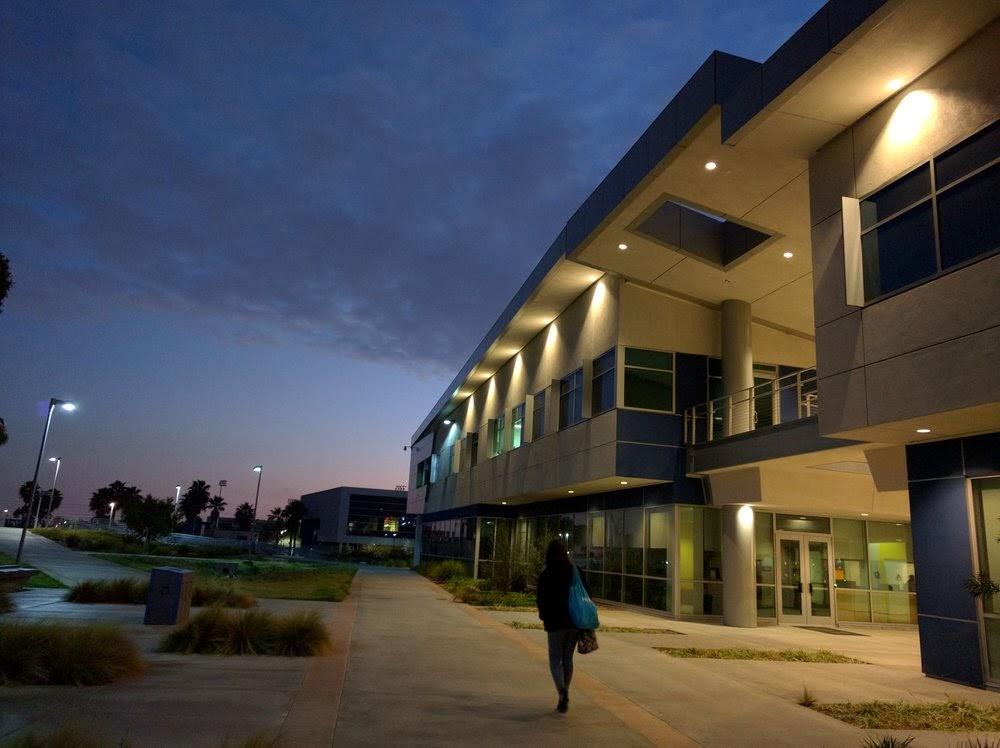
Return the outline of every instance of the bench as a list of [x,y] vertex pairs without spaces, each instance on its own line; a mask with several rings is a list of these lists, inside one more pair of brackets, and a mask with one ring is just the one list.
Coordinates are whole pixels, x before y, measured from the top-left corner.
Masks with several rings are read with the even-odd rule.
[[0,565],[0,591],[11,592],[19,591],[23,589],[28,579],[38,572],[36,569],[11,565]]

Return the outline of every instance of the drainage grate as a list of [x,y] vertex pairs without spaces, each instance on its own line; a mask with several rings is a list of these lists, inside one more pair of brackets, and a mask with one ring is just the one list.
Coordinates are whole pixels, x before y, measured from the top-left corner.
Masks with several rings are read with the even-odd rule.
[[868,636],[858,632],[841,629],[817,626],[797,626],[797,628],[824,633],[836,635],[863,636]]

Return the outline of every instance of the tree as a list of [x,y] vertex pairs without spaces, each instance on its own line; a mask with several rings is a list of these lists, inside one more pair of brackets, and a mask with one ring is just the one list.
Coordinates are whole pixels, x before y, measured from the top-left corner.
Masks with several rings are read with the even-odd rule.
[[237,507],[235,511],[235,520],[239,529],[244,530],[248,530],[252,527],[254,519],[253,507],[248,502],[244,502]]
[[[38,514],[38,523],[41,525],[47,524],[50,519],[61,504],[63,499],[63,495],[59,489],[55,488],[44,491],[39,491],[36,501],[36,507]],[[49,500],[51,494],[51,506]]]
[[[46,491],[38,490],[28,521],[33,521],[35,512],[38,511],[38,523],[43,523],[49,513],[48,499],[52,489]],[[19,493],[22,503],[13,513],[15,517],[23,517],[28,510],[32,489],[34,482],[29,480],[20,486]],[[61,491],[55,488],[52,500],[51,510],[53,511],[60,506],[63,498]]]
[[213,527],[217,530],[222,510],[224,510],[227,504],[225,500],[220,495],[215,495],[208,501],[208,506],[211,510],[209,520]]
[[195,480],[181,498],[180,503],[180,508],[184,515],[189,526],[193,527],[195,520],[207,509],[211,497],[209,484],[202,480]]
[[9,259],[2,253],[0,253],[0,313],[2,309],[3,302],[8,294],[9,290],[13,287],[13,282],[10,267]]
[[173,531],[174,515],[173,500],[155,498],[149,493],[143,498],[129,502],[123,511],[123,521],[130,532],[139,538],[147,545],[157,538],[168,534]]
[[98,518],[108,518],[110,514],[110,505],[113,501],[117,509],[123,512],[129,504],[142,498],[141,490],[135,486],[130,486],[121,481],[116,480],[108,485],[99,489],[93,493],[89,503],[90,511]]
[[295,546],[302,520],[307,512],[306,505],[300,500],[293,500],[288,502],[282,511],[282,518],[286,528],[290,534],[290,555],[293,554]]
[[[20,507],[16,508],[13,514],[16,517],[22,517],[28,512],[34,486],[34,481],[30,480],[22,484],[18,491],[22,504]],[[35,497],[36,506],[42,495],[42,491],[38,491]]]
[[3,446],[8,440],[8,433],[3,419],[0,417],[0,446]]

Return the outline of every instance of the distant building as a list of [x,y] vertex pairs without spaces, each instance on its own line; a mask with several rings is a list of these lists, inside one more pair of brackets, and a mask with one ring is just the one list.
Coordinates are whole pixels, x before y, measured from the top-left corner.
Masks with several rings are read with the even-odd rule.
[[407,491],[351,487],[343,486],[300,496],[308,511],[302,523],[301,533],[303,546],[325,544],[375,544],[400,545],[413,540],[415,528],[413,519],[406,516]]

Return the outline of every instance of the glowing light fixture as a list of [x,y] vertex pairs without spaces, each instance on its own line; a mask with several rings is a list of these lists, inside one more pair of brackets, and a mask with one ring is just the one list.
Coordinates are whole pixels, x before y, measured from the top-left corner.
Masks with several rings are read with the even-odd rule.
[[918,433],[923,434],[931,433],[931,429],[927,428],[920,428],[916,429],[917,434]]
[[861,513],[862,518],[863,517],[865,517],[869,516],[869,513]]
[[450,419],[446,419],[442,422],[445,426],[449,426],[453,423]]
[[887,135],[892,144],[899,145],[907,145],[922,136],[933,121],[937,106],[937,102],[933,94],[918,90],[907,93],[900,101],[890,119],[887,128]]
[[714,171],[717,167],[717,163],[713,161],[709,161],[705,163],[705,169],[709,171]]
[[628,481],[626,481],[622,480],[621,482],[620,480],[620,485],[628,485]]
[[742,528],[751,528],[753,525],[753,509],[748,505],[743,505],[737,512],[737,520]]
[[793,252],[789,251],[785,251],[782,256],[786,259],[790,259],[794,256]]
[[576,492],[573,490],[568,490],[567,493],[569,494],[573,494]]
[[503,505],[505,505],[509,502],[505,501],[501,501],[502,506]]
[[71,402],[63,402],[60,406],[64,411],[71,412],[76,410],[77,408],[76,404]]
[[903,79],[899,78],[893,78],[886,83],[885,87],[887,91],[891,92],[895,92],[899,90],[903,87],[904,83]]
[[623,252],[628,250],[628,245],[624,243],[619,243],[617,249],[618,247],[618,250]]

